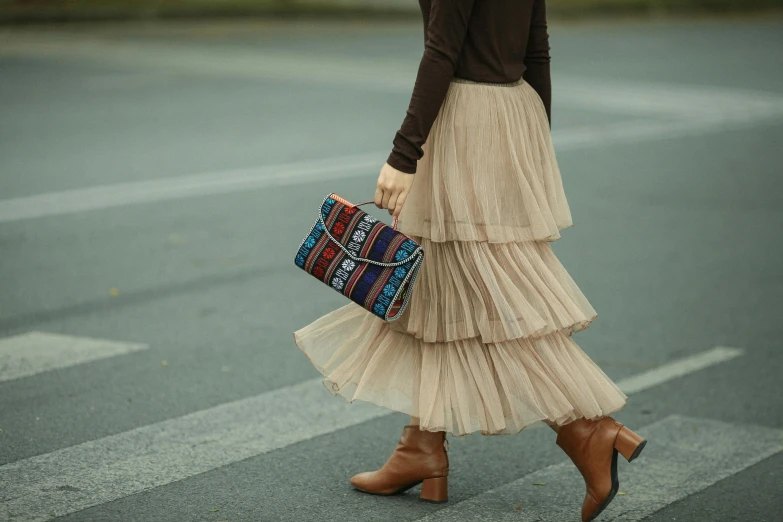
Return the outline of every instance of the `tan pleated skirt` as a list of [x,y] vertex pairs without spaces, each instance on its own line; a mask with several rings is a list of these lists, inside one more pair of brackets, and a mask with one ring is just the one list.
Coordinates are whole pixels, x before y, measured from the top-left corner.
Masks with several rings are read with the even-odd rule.
[[570,335],[589,326],[598,315],[552,251],[550,243],[560,237],[560,230],[573,225],[555,155],[544,106],[536,91],[523,80],[509,84],[486,84],[455,78],[451,83],[419,160],[412,188],[399,217],[398,229],[422,244],[426,255],[408,307],[398,321],[386,322],[351,301],[294,332],[295,342],[320,372],[327,390],[351,402],[358,399],[419,418],[421,429],[460,436],[476,432],[486,435],[514,434],[538,420],[563,424],[580,417],[596,418],[613,413],[625,405],[627,397],[577,345]]

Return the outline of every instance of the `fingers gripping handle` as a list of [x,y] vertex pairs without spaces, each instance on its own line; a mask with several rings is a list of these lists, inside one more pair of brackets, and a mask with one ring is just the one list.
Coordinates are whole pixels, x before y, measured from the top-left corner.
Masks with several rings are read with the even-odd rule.
[[[374,201],[369,201],[357,204],[354,204],[340,197],[333,193],[331,197],[337,201],[346,205],[354,207],[359,207],[370,203],[374,203]],[[393,224],[392,226],[394,230],[397,230],[398,221],[398,217],[396,215],[393,219]]]

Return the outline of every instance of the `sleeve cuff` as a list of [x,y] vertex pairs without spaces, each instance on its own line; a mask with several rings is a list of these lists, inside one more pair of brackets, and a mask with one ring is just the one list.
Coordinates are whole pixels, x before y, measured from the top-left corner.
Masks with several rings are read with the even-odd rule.
[[415,174],[417,169],[417,162],[400,156],[392,150],[386,161],[389,165],[396,169],[402,172],[410,174]]

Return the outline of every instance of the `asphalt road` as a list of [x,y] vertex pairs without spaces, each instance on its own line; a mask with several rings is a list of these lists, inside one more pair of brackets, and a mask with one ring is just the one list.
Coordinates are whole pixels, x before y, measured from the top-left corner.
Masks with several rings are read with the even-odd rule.
[[[206,521],[577,520],[583,489],[548,430],[532,428],[510,437],[451,437],[450,502],[440,505],[418,502],[418,487],[398,497],[375,497],[355,491],[347,481],[353,473],[380,467],[394,447],[408,416],[328,395],[318,373],[293,343],[292,332],[345,302],[293,266],[293,254],[314,220],[320,200],[332,190],[354,201],[368,201],[405,110],[422,48],[421,24],[302,23],[292,24],[250,22],[11,28],[0,29],[0,520],[127,521]],[[602,520],[783,521],[783,350],[783,180],[783,20],[779,19],[552,24],[553,136],[575,224],[554,245],[555,251],[600,315],[590,328],[574,337],[614,380],[639,384],[618,419],[650,435],[650,451],[632,465],[621,465],[622,491]]]

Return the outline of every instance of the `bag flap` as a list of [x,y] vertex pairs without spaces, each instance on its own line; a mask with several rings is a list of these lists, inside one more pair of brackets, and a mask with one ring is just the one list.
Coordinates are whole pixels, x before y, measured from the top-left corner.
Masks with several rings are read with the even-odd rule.
[[357,207],[343,202],[347,201],[335,194],[331,194],[323,200],[320,210],[320,221],[328,235],[353,259],[378,264],[391,264],[395,266],[411,261],[422,247],[416,242]]

